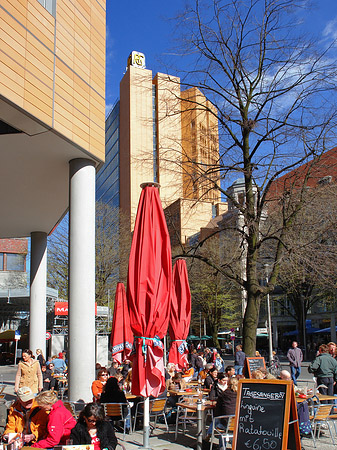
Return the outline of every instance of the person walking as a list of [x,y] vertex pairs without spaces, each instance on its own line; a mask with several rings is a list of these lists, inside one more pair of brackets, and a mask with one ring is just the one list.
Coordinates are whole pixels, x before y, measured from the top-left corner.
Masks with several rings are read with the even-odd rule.
[[235,357],[234,368],[235,366],[235,374],[238,375],[242,375],[245,361],[246,356],[244,352],[242,350],[242,345],[240,344],[236,346]]
[[289,349],[287,354],[287,358],[290,364],[291,377],[295,385],[297,385],[297,380],[301,373],[301,366],[303,359],[303,354],[296,341],[292,341],[292,348]]
[[33,358],[33,354],[31,350],[25,349],[22,353],[22,359],[24,360],[19,362],[15,380],[14,392],[17,393],[19,388],[24,386],[30,388],[35,395],[43,389],[43,379],[41,370],[39,362]]
[[319,354],[311,364],[310,364],[308,369],[309,373],[313,373],[317,380],[317,384],[319,387],[320,394],[327,395],[333,396],[334,384],[337,380],[337,361],[329,353],[329,347],[323,343],[319,348]]

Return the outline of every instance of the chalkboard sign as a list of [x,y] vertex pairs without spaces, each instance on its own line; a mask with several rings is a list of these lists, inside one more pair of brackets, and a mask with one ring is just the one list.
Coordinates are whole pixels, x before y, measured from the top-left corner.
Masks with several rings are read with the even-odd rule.
[[258,369],[262,367],[266,368],[265,360],[264,357],[246,357],[245,362],[244,372],[246,378],[251,378],[251,374],[253,371]]
[[[240,380],[236,408],[236,420],[233,444],[233,448],[239,450],[293,450],[300,449],[300,439],[298,427],[297,414],[293,386],[291,381],[267,380]],[[289,422],[291,422],[291,430],[289,427]]]

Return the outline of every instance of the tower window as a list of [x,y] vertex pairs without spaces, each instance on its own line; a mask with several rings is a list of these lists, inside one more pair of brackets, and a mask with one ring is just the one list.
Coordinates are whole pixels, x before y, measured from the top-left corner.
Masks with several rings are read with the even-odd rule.
[[56,0],[38,0],[39,3],[54,17],[56,17]]

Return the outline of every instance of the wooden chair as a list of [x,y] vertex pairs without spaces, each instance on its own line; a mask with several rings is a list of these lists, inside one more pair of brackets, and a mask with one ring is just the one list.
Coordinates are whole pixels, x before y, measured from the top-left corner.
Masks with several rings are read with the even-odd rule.
[[[210,450],[212,450],[213,445],[214,437],[219,437],[219,442],[221,438],[222,444],[222,449],[226,450],[228,443],[233,439],[235,419],[235,415],[225,415],[219,416],[214,418],[212,422],[212,430],[210,446]],[[222,428],[217,425],[218,419],[223,420],[227,420],[227,424],[225,428]]]
[[[319,438],[322,424],[325,424],[328,428],[333,445],[335,445],[335,443],[332,432],[331,427],[329,420],[332,418],[330,414],[332,406],[331,404],[319,404],[316,409],[314,415],[310,417],[310,419],[313,431],[312,435],[315,449],[316,447],[316,438]],[[315,435],[317,431],[317,436]]]
[[[75,403],[73,402],[67,401],[63,401],[63,403],[66,409],[70,411],[73,417],[74,417],[77,421],[79,414],[76,410]],[[83,407],[85,406],[83,403]]]
[[[154,425],[151,431],[156,430],[157,420],[158,416],[163,416],[167,431],[169,430],[166,418],[166,406],[167,398],[157,398],[150,401],[149,411],[150,419],[154,417]],[[144,417],[144,402],[139,402],[136,406],[133,431],[135,431],[137,417]]]
[[[126,424],[127,420],[130,416],[130,408],[128,403],[102,403],[103,408],[104,406],[105,415],[108,417],[112,418],[116,418],[117,417],[119,419],[112,419],[115,421],[122,421],[123,423],[123,440],[125,440],[126,428]],[[130,423],[130,427],[131,429],[131,425]]]

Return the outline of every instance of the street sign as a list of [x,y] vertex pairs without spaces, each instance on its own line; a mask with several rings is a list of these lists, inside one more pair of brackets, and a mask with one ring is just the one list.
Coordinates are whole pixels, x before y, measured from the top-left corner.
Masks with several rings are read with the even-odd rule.
[[46,340],[52,339],[51,338],[51,333],[47,331],[46,334]]

